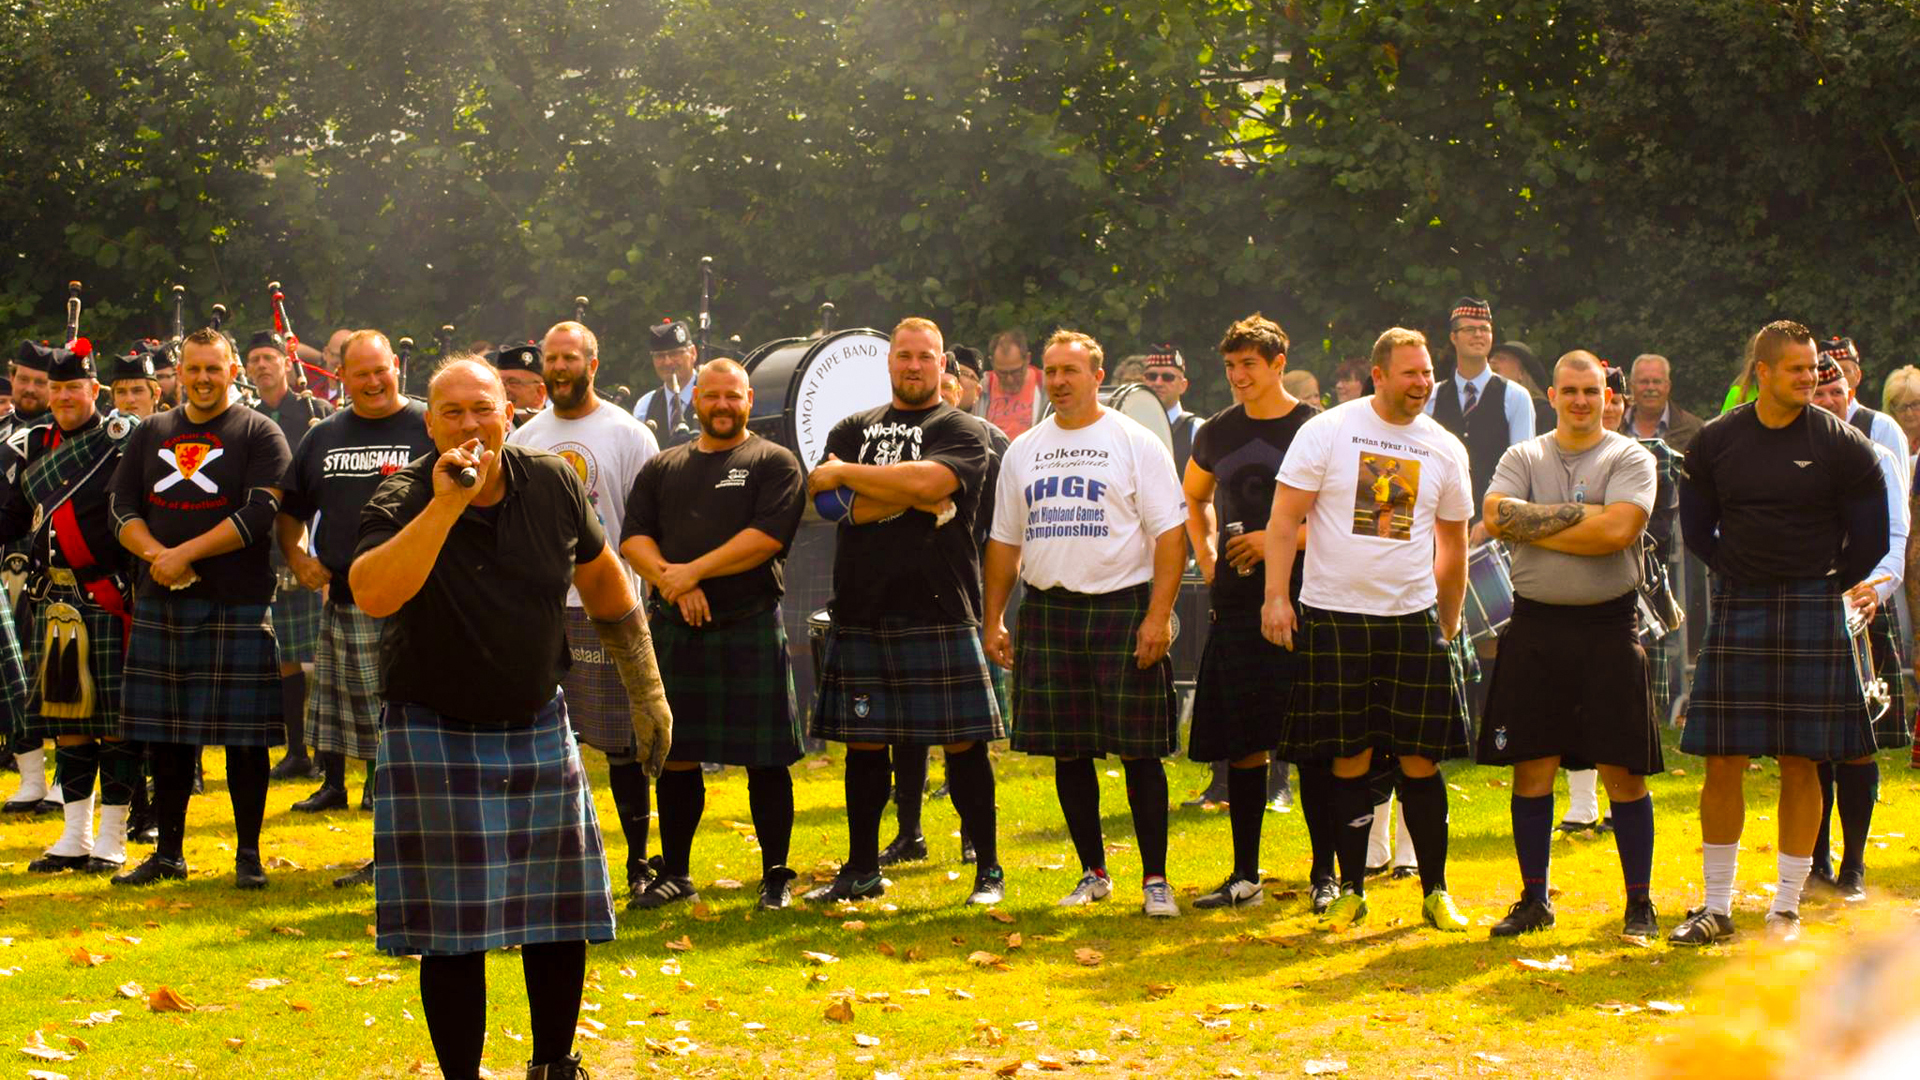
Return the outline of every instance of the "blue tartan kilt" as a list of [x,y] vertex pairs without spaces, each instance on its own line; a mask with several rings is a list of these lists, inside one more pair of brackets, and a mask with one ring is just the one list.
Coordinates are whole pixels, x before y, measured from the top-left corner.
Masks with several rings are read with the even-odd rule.
[[843,626],[836,621],[826,637],[818,697],[809,730],[814,737],[842,742],[931,745],[1004,738],[1005,730],[977,627],[969,624],[935,625],[888,625],[877,628]]
[[1716,579],[1705,640],[1697,661],[1680,749],[1696,756],[1797,756],[1819,761],[1845,761],[1863,756],[1875,750],[1874,732],[1852,656],[1841,589],[1825,578],[1749,586]]
[[1297,669],[1296,653],[1268,642],[1261,631],[1259,612],[1213,613],[1197,676],[1188,749],[1189,760],[1204,763],[1237,759],[1277,747]]
[[266,604],[225,604],[210,600],[139,593],[136,597],[122,689],[120,731],[124,738],[146,742],[233,746],[277,746],[285,737],[276,643]]
[[710,762],[747,767],[786,767],[803,757],[788,644],[779,606],[713,628],[693,628],[658,607],[649,620],[655,651],[674,722],[669,761]]
[[558,694],[523,728],[478,727],[451,720],[424,706],[388,702],[383,708],[375,780],[374,840],[377,947],[392,954],[453,955],[523,944],[568,941],[606,942],[615,938],[613,900],[598,821],[562,694]]
[[[270,607],[280,663],[312,663],[316,661],[323,601],[321,593],[281,580]],[[284,578],[291,578],[291,571],[283,571]]]

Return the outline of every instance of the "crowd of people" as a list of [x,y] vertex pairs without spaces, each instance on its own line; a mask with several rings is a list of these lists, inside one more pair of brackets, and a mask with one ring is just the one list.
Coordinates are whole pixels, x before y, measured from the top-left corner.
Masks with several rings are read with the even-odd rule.
[[[1711,615],[1686,700],[1682,752],[1704,757],[1705,902],[1669,930],[1675,946],[1727,939],[1748,759],[1779,760],[1778,882],[1765,925],[1790,939],[1809,884],[1861,899],[1880,750],[1910,741],[1903,699],[1875,713],[1873,675],[1899,689],[1919,370],[1887,379],[1888,416],[1858,404],[1858,352],[1783,320],[1753,334],[1732,408],[1706,423],[1670,402],[1671,363],[1648,353],[1624,370],[1576,348],[1545,367],[1523,343],[1495,344],[1491,305],[1465,297],[1450,309],[1446,371],[1421,332],[1395,327],[1331,375],[1331,401],[1287,365],[1288,335],[1259,313],[1232,323],[1216,348],[1235,403],[1204,420],[1182,408],[1188,361],[1170,345],[1130,360],[1167,413],[1169,440],[1102,402],[1112,383],[1099,341],[1060,329],[1032,356],[1024,334],[998,334],[983,358],[922,317],[902,320],[888,338],[889,401],[836,422],[816,462],[749,430],[755,390],[740,363],[701,354],[683,321],[650,329],[658,387],[629,410],[596,392],[600,342],[580,321],[558,322],[536,343],[443,358],[421,402],[400,393],[400,361],[379,330],[340,331],[324,355],[341,389],[338,408],[306,392],[287,341],[263,331],[244,350],[213,328],[101,362],[85,340],[22,347],[13,364],[0,511],[10,609],[0,619],[0,677],[22,783],[5,810],[61,813],[65,827],[30,873],[99,873],[127,888],[186,878],[183,838],[204,747],[225,747],[237,889],[268,887],[259,839],[270,779],[320,779],[296,811],[350,806],[346,761],[364,761],[373,850],[336,885],[374,887],[378,947],[421,957],[422,1005],[445,1076],[477,1076],[484,1035],[486,951],[519,945],[532,1013],[530,1077],[584,1076],[572,1044],[588,945],[614,937],[615,884],[578,745],[600,751],[624,840],[627,907],[654,911],[698,899],[690,862],[710,769],[743,768],[762,866],[757,905],[779,911],[794,902],[792,766],[809,737],[843,743],[847,858],[806,900],[839,903],[883,895],[885,866],[928,856],[918,819],[931,748],[938,746],[974,873],[966,904],[1004,900],[990,743],[1051,760],[1062,823],[1081,864],[1062,907],[1112,898],[1096,760],[1121,759],[1145,916],[1182,914],[1168,874],[1168,757],[1181,749],[1172,612],[1190,563],[1209,597],[1185,753],[1217,769],[1232,833],[1230,869],[1196,909],[1260,905],[1263,819],[1291,762],[1311,849],[1309,906],[1336,930],[1364,922],[1371,875],[1419,877],[1422,920],[1444,933],[1470,927],[1448,889],[1448,760],[1510,766],[1519,897],[1491,933],[1511,937],[1554,925],[1549,869],[1557,771],[1568,769],[1574,805],[1557,827],[1610,830],[1620,851],[1626,934],[1657,937],[1651,775],[1663,768],[1661,669],[1684,644],[1647,602],[1680,542],[1714,572]],[[782,604],[786,555],[808,510],[836,526],[832,601],[811,708],[796,701]],[[1492,627],[1468,627],[1469,565],[1486,557],[1510,588],[1511,610]],[[1839,807],[1844,845],[1837,872],[1829,863],[1826,819]],[[1851,643],[1865,635],[1874,659],[1864,677]],[[879,844],[889,800],[901,832]]]

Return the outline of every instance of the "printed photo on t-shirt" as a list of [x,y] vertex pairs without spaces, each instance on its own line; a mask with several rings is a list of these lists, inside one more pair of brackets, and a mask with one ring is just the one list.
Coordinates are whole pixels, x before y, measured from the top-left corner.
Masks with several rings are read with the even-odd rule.
[[1415,506],[1418,501],[1421,465],[1418,461],[1361,450],[1360,455],[1352,529],[1353,534],[1402,541],[1410,540]]

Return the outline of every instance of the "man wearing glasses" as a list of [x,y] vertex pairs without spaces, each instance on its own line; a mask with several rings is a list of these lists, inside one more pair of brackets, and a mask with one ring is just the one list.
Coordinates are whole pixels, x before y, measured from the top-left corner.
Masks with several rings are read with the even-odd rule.
[[1454,375],[1437,385],[1427,404],[1427,413],[1464,443],[1468,452],[1473,490],[1472,504],[1476,515],[1471,542],[1482,543],[1487,536],[1476,520],[1497,463],[1508,447],[1534,437],[1533,401],[1523,388],[1510,388],[1509,382],[1492,372],[1487,362],[1495,339],[1489,302],[1464,296],[1456,301],[1450,314],[1449,329],[1456,360]]
[[1145,381],[1166,409],[1173,436],[1173,447],[1177,475],[1184,476],[1197,432],[1204,421],[1199,415],[1186,411],[1181,404],[1181,398],[1189,384],[1184,371],[1184,358],[1173,345],[1156,346],[1156,353],[1147,357]]
[[1670,363],[1664,356],[1649,353],[1638,356],[1630,366],[1631,409],[1619,432],[1642,440],[1660,439],[1675,451],[1685,454],[1704,424],[1700,418],[1671,402],[1671,378]]

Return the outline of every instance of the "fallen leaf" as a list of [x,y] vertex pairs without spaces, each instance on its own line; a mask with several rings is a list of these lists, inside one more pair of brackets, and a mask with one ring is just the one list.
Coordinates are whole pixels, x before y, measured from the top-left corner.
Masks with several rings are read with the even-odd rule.
[[195,1012],[195,1007],[170,988],[164,985],[157,988],[148,997],[148,1007],[152,1012]]
[[767,1030],[767,1025],[759,1022],[748,1022],[743,1025],[744,1030],[750,1032],[758,1032]]
[[1097,1064],[1109,1060],[1093,1049],[1081,1049],[1073,1052],[1072,1058],[1075,1063],[1082,1064]]
[[987,913],[990,918],[1004,924],[1012,924],[1015,920],[1011,914],[995,909],[990,909]]
[[1649,1010],[1657,1013],[1668,1014],[1677,1014],[1684,1011],[1684,1006],[1667,1002],[1650,1000],[1645,1004]]
[[691,951],[694,947],[689,936],[683,935],[680,939],[665,942],[665,947],[670,950],[678,952]]
[[1013,932],[1006,935],[1006,946],[1009,950],[1021,948],[1024,940],[1022,934],[1018,932]]
[[861,920],[848,920],[842,923],[842,929],[854,932],[859,932],[867,929],[867,923]]
[[306,937],[306,932],[294,927],[281,926],[272,928],[274,933],[292,937]]
[[1146,990],[1149,997],[1156,999],[1171,995],[1177,987],[1171,984],[1148,984]]
[[116,991],[120,996],[131,999],[137,999],[143,997],[145,993],[144,989],[136,982],[128,982],[117,987]]
[[69,961],[77,966],[88,967],[98,966],[109,960],[109,956],[92,953],[84,947],[77,947],[69,953]]
[[853,1037],[857,1046],[868,1048],[878,1047],[880,1044],[880,1039],[871,1035],[861,1034],[857,1034]]
[[857,998],[861,1003],[880,1004],[890,1001],[890,994],[885,991],[862,992]]
[[885,956],[894,957],[898,954],[894,946],[885,942],[881,942],[877,947],[877,951]]
[[299,1012],[311,1012],[312,1008],[311,1003],[301,1000],[289,1000],[286,1003],[291,1010]]
[[1568,957],[1564,954],[1558,955],[1547,961],[1542,961],[1526,958],[1515,958],[1513,962],[1515,966],[1529,970],[1555,972],[1570,972],[1574,970]]
[[1000,1065],[994,1068],[994,1075],[1002,1077],[1010,1077],[1018,1073],[1026,1063],[1020,1060],[1014,1060]]
[[1313,1076],[1328,1075],[1345,1072],[1348,1067],[1346,1060],[1334,1059],[1309,1059],[1302,1064],[1306,1075]]
[[990,1046],[996,1046],[1003,1045],[1006,1041],[1006,1037],[998,1027],[986,1021],[976,1022],[974,1033],[981,1041]]
[[296,871],[303,870],[302,866],[294,861],[281,856],[275,855],[265,860],[264,865],[267,869]]
[[697,901],[691,910],[691,915],[697,921],[716,921],[719,917],[712,912],[710,907],[703,901]]
[[677,960],[670,959],[662,963],[659,969],[659,973],[664,976],[676,976],[681,974],[681,968]]
[[47,1070],[31,1069],[26,1074],[27,1080],[69,1080],[66,1074],[58,1073]]
[[1100,951],[1085,947],[1074,950],[1073,956],[1076,962],[1082,966],[1095,967],[1102,963],[1104,956]]
[[811,951],[803,951],[802,956],[811,964],[818,966],[839,963],[839,958],[830,954]]
[[851,1002],[843,998],[834,1000],[827,1007],[824,1014],[826,1020],[838,1023],[844,1023],[851,1022],[854,1017],[854,1010]]
[[343,949],[325,954],[324,958],[338,960],[350,959],[354,956],[350,950]]
[[969,992],[960,988],[948,987],[947,991],[950,996],[957,1000],[973,1000],[974,996]]
[[980,950],[976,950],[968,955],[967,961],[977,967],[993,967],[1004,964],[1004,958],[996,954]]
[[245,1044],[245,1039],[235,1037],[231,1037],[224,1040],[227,1046],[230,1050],[239,1051]]
[[1109,1041],[1130,1041],[1139,1039],[1141,1034],[1135,1029],[1124,1027],[1116,1027],[1109,1030]]
[[286,981],[278,978],[261,977],[250,980],[246,985],[248,989],[255,991],[262,991],[287,985]]
[[918,947],[910,947],[904,955],[906,960],[912,962],[916,962],[924,960],[925,956],[923,950]]
[[1470,1055],[1475,1059],[1491,1064],[1505,1064],[1507,1059],[1499,1055],[1482,1051],[1475,1051]]

